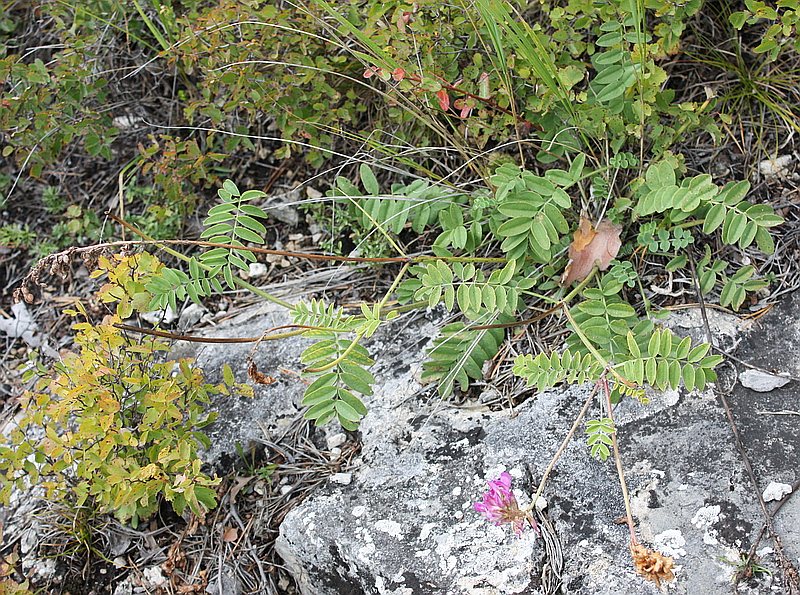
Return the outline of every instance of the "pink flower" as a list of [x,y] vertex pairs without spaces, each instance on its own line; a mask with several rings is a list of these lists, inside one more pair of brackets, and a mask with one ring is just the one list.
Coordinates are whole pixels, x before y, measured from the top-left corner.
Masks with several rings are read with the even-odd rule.
[[511,524],[516,535],[520,537],[524,530],[526,521],[530,522],[535,527],[530,515],[520,510],[511,488],[512,477],[509,473],[503,472],[498,479],[488,482],[489,489],[483,496],[483,501],[474,503],[474,509],[481,514],[490,522],[498,526],[507,523]]

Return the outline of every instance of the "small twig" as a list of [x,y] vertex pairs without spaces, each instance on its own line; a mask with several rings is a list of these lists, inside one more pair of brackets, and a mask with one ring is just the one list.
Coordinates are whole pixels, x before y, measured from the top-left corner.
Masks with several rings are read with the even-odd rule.
[[[125,324],[119,323],[113,325],[119,329],[146,335],[159,337],[179,341],[202,343],[232,344],[258,342],[264,340],[278,340],[301,334],[307,330],[313,329],[318,331],[319,327],[308,326],[304,325],[284,325],[267,330],[265,333],[257,337],[204,337],[193,335],[187,335],[167,332],[159,330],[143,328]],[[270,335],[266,334],[282,328],[297,328],[298,330]]]

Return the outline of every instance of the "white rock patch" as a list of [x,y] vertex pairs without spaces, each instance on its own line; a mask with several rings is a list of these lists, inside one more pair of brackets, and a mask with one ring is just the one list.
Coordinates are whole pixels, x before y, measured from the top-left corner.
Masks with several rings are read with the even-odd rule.
[[686,551],[683,546],[685,546],[686,542],[681,532],[675,529],[669,529],[653,537],[653,544],[655,548],[663,554],[677,559],[686,555]]
[[765,502],[774,501],[779,501],[792,492],[792,486],[788,484],[775,482],[770,482],[766,489],[764,491],[762,495]]
[[398,522],[386,519],[383,519],[376,521],[375,526],[376,529],[393,537],[402,541],[403,535],[401,530],[402,528]]

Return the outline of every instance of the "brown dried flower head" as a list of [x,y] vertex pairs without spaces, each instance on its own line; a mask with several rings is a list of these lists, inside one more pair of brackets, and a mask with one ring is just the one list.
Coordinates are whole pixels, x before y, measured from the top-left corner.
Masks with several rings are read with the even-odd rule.
[[631,552],[637,573],[654,582],[660,587],[662,581],[670,581],[674,579],[674,575],[672,569],[674,563],[673,559],[662,554],[656,551],[651,550],[639,544],[631,545]]

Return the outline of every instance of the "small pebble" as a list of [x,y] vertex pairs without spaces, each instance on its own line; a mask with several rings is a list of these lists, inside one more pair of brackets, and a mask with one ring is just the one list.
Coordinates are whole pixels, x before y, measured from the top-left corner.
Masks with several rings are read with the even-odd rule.
[[268,272],[268,268],[265,264],[261,263],[250,263],[248,273],[250,278],[256,278],[265,276]]
[[328,449],[330,450],[334,448],[339,447],[344,444],[347,440],[347,436],[343,433],[340,432],[327,437],[326,442]]
[[330,482],[337,483],[343,485],[349,485],[352,480],[352,473],[337,473],[330,476]]

